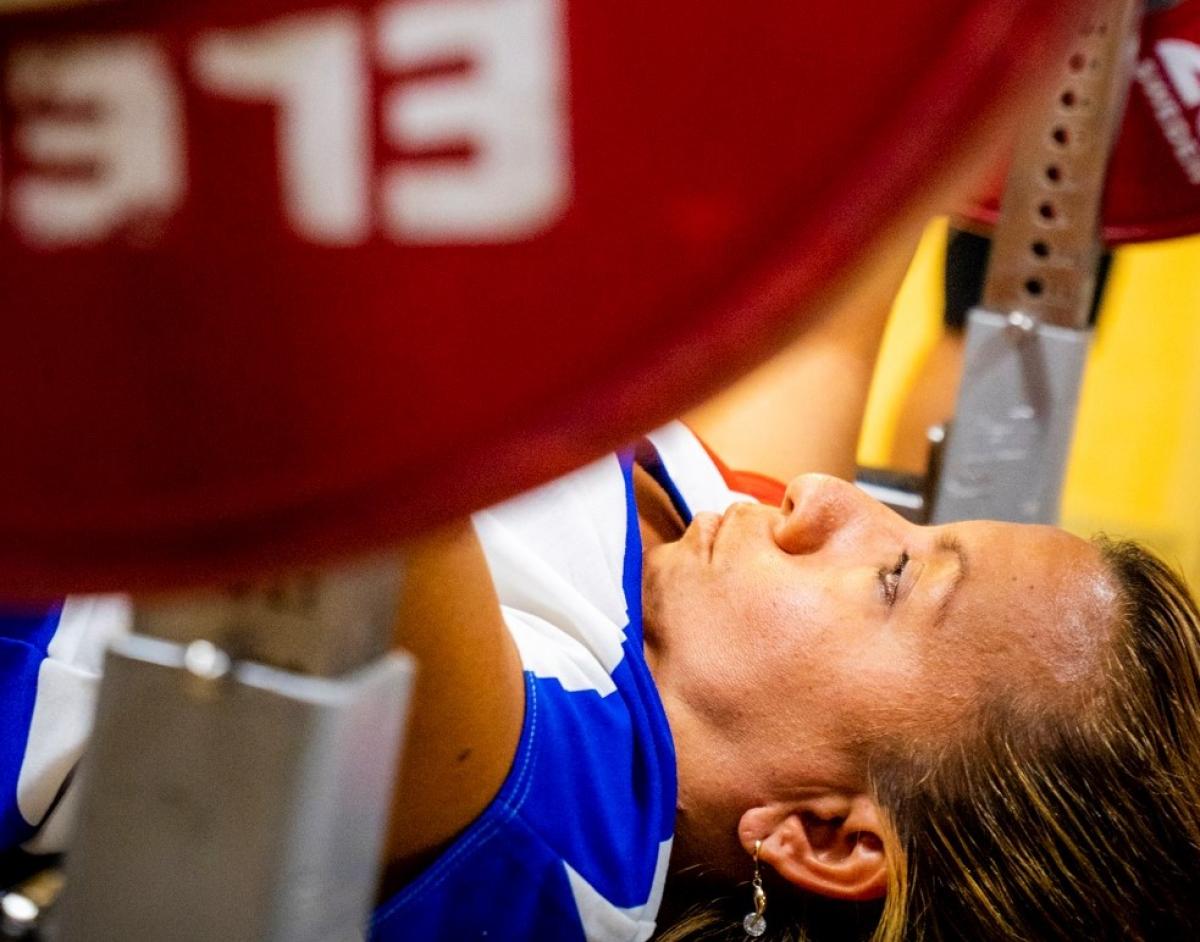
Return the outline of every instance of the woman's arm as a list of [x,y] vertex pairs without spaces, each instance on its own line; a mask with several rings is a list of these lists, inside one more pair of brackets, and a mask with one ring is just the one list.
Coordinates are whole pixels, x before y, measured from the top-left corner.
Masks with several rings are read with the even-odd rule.
[[393,876],[410,877],[436,851],[474,820],[495,796],[507,774],[518,743],[524,712],[524,678],[516,648],[504,624],[482,549],[470,521],[462,521],[411,546],[403,555],[403,588],[395,639],[418,663],[418,674],[393,811],[388,847]]
[[909,261],[904,240],[899,240],[900,250],[875,264],[838,306],[804,331],[798,340],[767,363],[691,413],[685,420],[731,468],[754,471],[786,482],[799,473],[819,471],[852,480],[855,476],[857,443],[865,405],[886,320]]

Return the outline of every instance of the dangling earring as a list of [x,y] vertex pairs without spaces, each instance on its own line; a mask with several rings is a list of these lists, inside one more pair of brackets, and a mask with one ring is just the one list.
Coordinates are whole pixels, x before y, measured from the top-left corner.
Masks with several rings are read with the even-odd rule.
[[756,840],[754,852],[754,871],[752,883],[754,912],[749,913],[744,917],[743,926],[747,936],[755,938],[762,936],[767,928],[764,914],[766,907],[766,895],[763,889],[759,857],[762,844],[762,840]]

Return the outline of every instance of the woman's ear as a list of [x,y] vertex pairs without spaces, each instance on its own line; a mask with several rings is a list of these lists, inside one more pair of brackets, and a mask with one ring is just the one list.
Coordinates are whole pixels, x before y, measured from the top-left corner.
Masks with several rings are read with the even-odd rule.
[[739,840],[752,856],[755,840],[763,840],[759,858],[787,881],[800,889],[826,897],[850,901],[865,901],[879,898],[886,894],[888,869],[883,815],[874,799],[864,794],[851,794],[832,791],[813,795],[781,805],[757,807],[744,812],[739,824]]

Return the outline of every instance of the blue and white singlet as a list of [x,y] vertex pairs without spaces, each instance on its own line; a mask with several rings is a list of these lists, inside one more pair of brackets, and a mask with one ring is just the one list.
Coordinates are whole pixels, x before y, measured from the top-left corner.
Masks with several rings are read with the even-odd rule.
[[[635,942],[651,937],[661,899],[673,837],[676,789],[674,749],[664,710],[643,656],[641,613],[641,550],[631,472],[635,458],[662,485],[686,522],[699,510],[724,511],[733,501],[749,499],[732,491],[695,436],[676,423],[649,436],[637,449],[599,462],[474,517],[507,625],[519,650],[527,684],[524,722],[512,768],[491,805],[411,884],[378,907],[369,933],[374,942],[409,940],[553,940],[557,942]],[[0,847],[26,843],[40,849],[59,849],[71,815],[69,778],[90,726],[103,649],[116,632],[128,630],[129,604],[117,597],[74,599],[27,615],[0,615]]]

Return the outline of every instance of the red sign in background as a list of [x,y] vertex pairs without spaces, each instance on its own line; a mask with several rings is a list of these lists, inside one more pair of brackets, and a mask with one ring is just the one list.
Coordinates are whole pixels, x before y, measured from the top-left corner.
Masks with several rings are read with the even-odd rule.
[[861,258],[890,221],[920,200],[1056,44],[1072,6],[1029,0],[926,0],[905,4],[586,0],[355,0],[338,5],[290,0],[198,0],[189,4],[113,0],[93,7],[0,20],[3,81],[0,241],[3,368],[0,372],[0,589],[11,594],[188,583],[375,548],[559,474],[674,414],[772,350],[839,273]]
[[[1145,18],[1122,130],[1111,158],[1103,207],[1103,236],[1108,245],[1166,239],[1200,232],[1200,1],[1186,1]],[[968,217],[990,225],[998,216],[1004,173],[999,171],[993,178],[991,192],[966,211]]]

